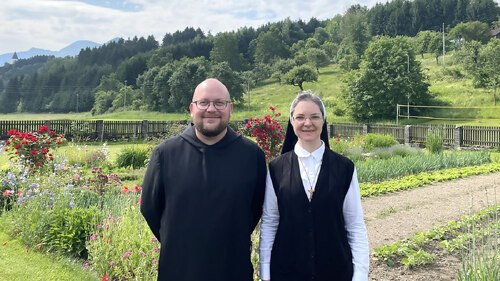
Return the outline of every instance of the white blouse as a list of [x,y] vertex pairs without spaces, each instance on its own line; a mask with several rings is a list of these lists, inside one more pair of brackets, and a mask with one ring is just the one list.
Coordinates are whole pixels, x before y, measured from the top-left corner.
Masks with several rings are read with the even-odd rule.
[[[349,189],[346,195],[343,206],[343,212],[348,241],[352,252],[354,273],[352,281],[364,281],[368,280],[369,262],[369,247],[366,228],[364,221],[360,192],[356,169],[354,170]],[[265,199],[264,200],[262,220],[260,228],[260,278],[263,280],[270,280],[270,266],[271,252],[273,245],[279,222],[279,213],[277,199],[269,172],[266,181]],[[316,150],[310,153],[304,149],[297,143],[294,148],[294,152],[298,155],[300,172],[303,183],[304,189],[309,199],[311,198],[309,189],[310,183],[315,186],[317,179],[317,175],[321,165],[325,147],[324,143]]]

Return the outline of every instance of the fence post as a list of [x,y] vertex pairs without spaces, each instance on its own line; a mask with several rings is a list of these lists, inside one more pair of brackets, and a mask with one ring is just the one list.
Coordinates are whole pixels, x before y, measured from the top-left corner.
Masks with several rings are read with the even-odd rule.
[[459,150],[463,143],[463,127],[461,126],[456,126],[454,130],[454,140],[455,148]]
[[104,125],[103,120],[96,120],[96,136],[102,143],[103,139],[104,129]]
[[45,120],[44,125],[48,127],[48,131],[51,131],[51,121],[47,120]]
[[328,124],[327,129],[328,136],[329,138],[333,138],[334,136],[333,128],[333,124]]
[[404,143],[405,145],[410,146],[411,144],[411,125],[405,125],[404,130]]
[[147,139],[148,137],[148,120],[143,120],[141,126],[141,135],[143,139]]
[[363,124],[363,135],[365,135],[369,133],[370,131],[370,125],[366,124]]

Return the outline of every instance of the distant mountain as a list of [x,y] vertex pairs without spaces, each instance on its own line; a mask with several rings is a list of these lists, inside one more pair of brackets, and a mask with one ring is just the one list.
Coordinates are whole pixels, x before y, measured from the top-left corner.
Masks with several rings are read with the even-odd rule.
[[[65,47],[58,51],[54,51],[36,48],[32,48],[27,51],[23,51],[17,52],[18,59],[25,59],[30,58],[34,56],[41,55],[45,55],[58,57],[75,56],[79,54],[80,50],[88,47],[93,48],[101,46],[102,44],[91,41],[85,40],[79,40]],[[4,65],[6,62],[10,62],[12,57],[14,53],[0,54],[0,67]]]

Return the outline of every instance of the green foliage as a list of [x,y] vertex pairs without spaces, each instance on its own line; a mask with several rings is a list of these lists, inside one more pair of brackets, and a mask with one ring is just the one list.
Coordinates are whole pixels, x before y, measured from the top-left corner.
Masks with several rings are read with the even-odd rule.
[[343,98],[349,110],[349,115],[357,121],[363,122],[381,119],[389,119],[393,114],[397,104],[406,104],[409,97],[413,103],[420,104],[427,104],[430,99],[426,78],[420,67],[420,63],[415,58],[414,52],[408,40],[402,37],[391,38],[387,37],[378,37],[370,43],[365,53],[359,70],[353,72],[346,78],[347,84],[347,89]]
[[398,177],[430,171],[438,170],[457,167],[461,167],[485,164],[491,162],[488,152],[477,152],[462,151],[437,154],[425,154],[421,153],[405,157],[396,156],[386,159],[369,158],[365,161],[358,161],[356,164],[358,171],[358,178],[360,182],[376,182]]
[[365,151],[370,151],[374,149],[374,148],[389,147],[397,143],[393,136],[389,135],[376,134],[372,133],[369,133],[364,136],[364,145],[363,147]]
[[459,23],[449,31],[449,36],[457,41],[478,41],[484,44],[488,42],[491,37],[491,33],[489,25],[486,23],[478,21],[473,21],[471,22]]
[[313,82],[318,80],[318,75],[314,68],[310,66],[306,65],[302,65],[300,66],[296,66],[289,71],[285,76],[284,82],[291,85],[300,87],[300,90],[304,90],[303,85],[304,82]]
[[149,157],[151,152],[151,148],[142,146],[130,146],[123,149],[122,151],[118,153],[116,161],[117,167],[131,167],[135,169],[138,168],[144,167],[146,161]]
[[440,130],[432,130],[427,134],[426,141],[426,149],[433,154],[440,153],[444,150],[443,143],[442,134]]
[[86,240],[93,231],[96,224],[100,219],[101,214],[96,207],[89,208],[73,207],[75,208],[56,209],[52,215],[48,226],[48,230],[44,236],[43,241],[45,247],[50,251],[66,254],[72,256],[84,258],[87,258]]
[[374,196],[387,193],[420,187],[427,184],[461,178],[473,175],[495,172],[500,171],[500,163],[491,163],[477,166],[473,166],[457,168],[450,168],[432,172],[424,172],[413,175],[406,176],[396,179],[387,180],[379,183],[372,183],[366,182],[360,184],[360,192],[362,197],[369,196]]

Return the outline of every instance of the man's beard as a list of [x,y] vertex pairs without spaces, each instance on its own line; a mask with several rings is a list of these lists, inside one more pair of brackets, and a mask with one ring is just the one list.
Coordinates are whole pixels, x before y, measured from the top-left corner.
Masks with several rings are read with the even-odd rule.
[[208,129],[203,126],[203,122],[199,123],[201,124],[195,124],[195,128],[202,134],[206,137],[214,137],[218,135],[224,131],[227,127],[227,125],[221,122],[218,126],[213,129]]

